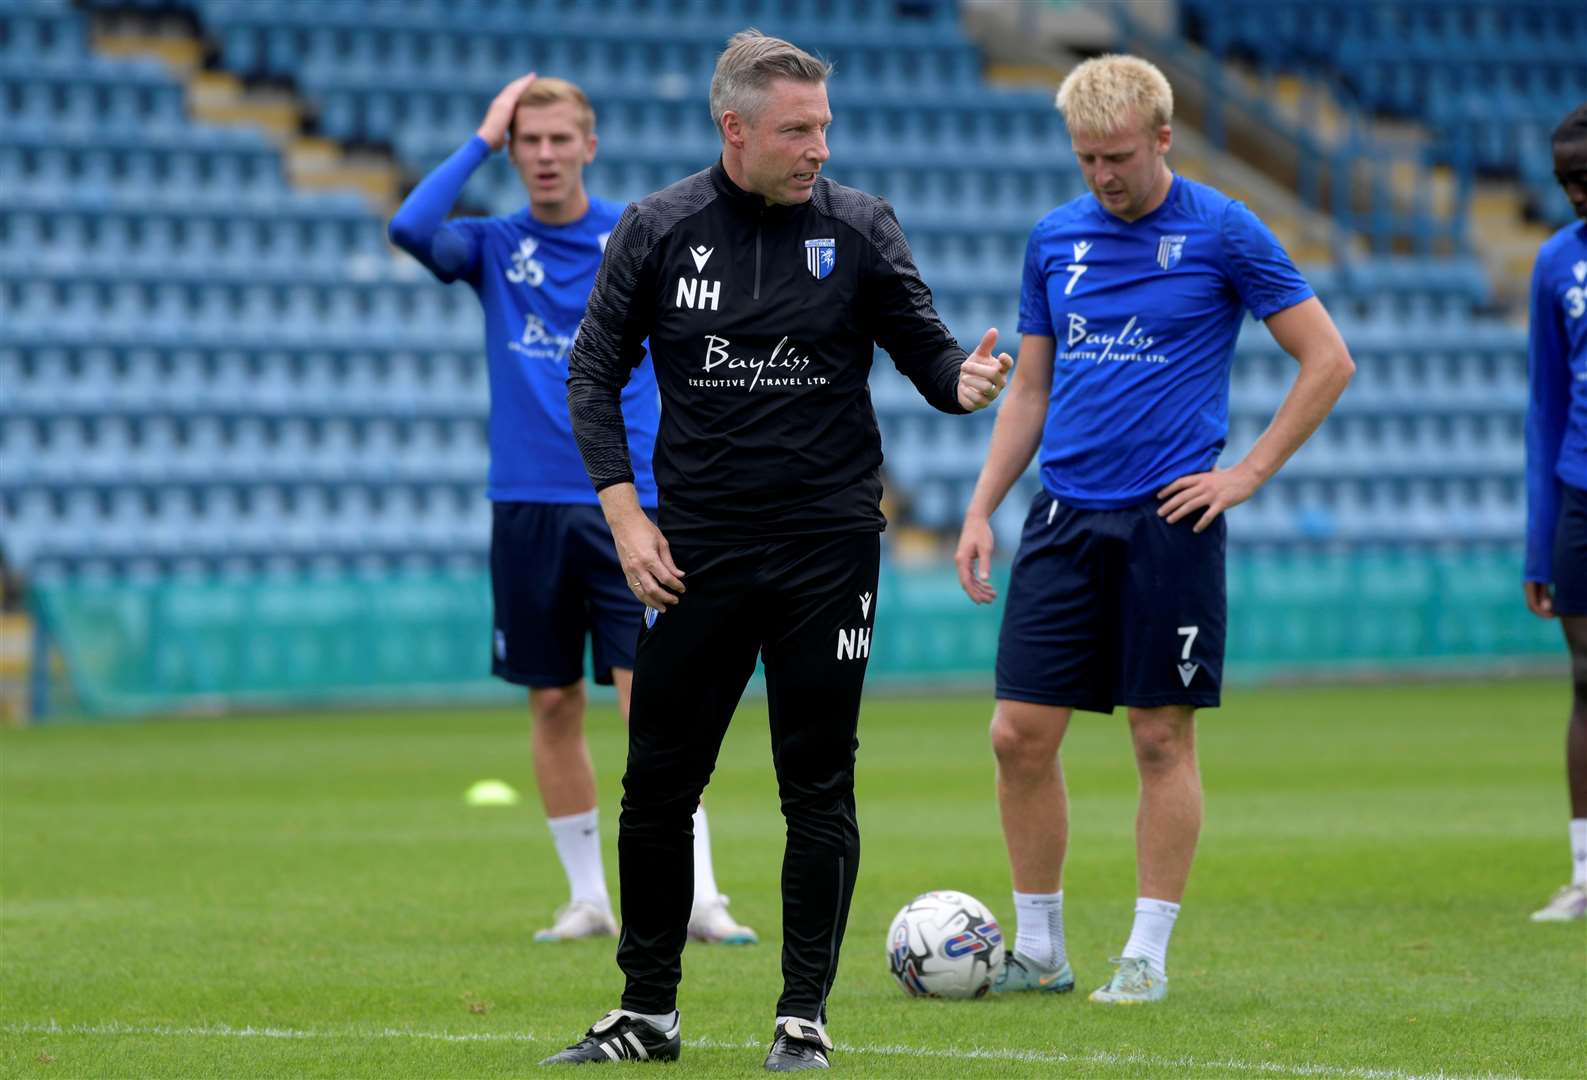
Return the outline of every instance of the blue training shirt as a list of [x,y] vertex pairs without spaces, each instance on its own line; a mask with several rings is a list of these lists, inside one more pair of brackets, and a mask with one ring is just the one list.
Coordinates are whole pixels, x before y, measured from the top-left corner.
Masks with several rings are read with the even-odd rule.
[[1528,500],[1526,581],[1553,582],[1553,547],[1561,505],[1560,482],[1587,490],[1587,221],[1562,228],[1542,246],[1534,268],[1531,295],[1528,361],[1530,392],[1526,429],[1526,469]]
[[[490,465],[487,494],[494,501],[595,504],[599,502],[574,439],[567,406],[567,363],[609,235],[624,208],[621,204],[591,197],[589,211],[577,222],[554,226],[536,220],[527,207],[511,216],[444,220],[470,176],[491,154],[488,143],[476,135],[416,187],[391,221],[391,238],[425,265],[441,282],[468,281],[483,304],[491,403],[489,427]],[[656,507],[658,497],[651,464],[661,405],[652,363],[647,355],[620,395],[639,500],[644,507]]]
[[1163,205],[1132,223],[1112,215],[1089,193],[1053,210],[1035,226],[1028,242],[1021,295],[1018,331],[1055,338],[1053,382],[1039,455],[1043,486],[1058,502],[1084,509],[1112,509],[1141,503],[1174,478],[1212,468],[1227,437],[1231,360],[1246,308],[1261,320],[1315,295],[1272,233],[1242,204],[1209,187],[1176,175]]

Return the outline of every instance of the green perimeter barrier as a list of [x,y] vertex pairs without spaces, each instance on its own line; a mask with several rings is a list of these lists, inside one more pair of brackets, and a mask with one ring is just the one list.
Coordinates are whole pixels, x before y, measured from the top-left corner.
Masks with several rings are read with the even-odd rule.
[[[518,701],[522,692],[489,678],[490,592],[484,573],[383,576],[312,577],[239,581],[171,580],[148,582],[74,581],[35,585],[32,595],[43,638],[60,651],[67,684],[47,692],[43,668],[36,684],[36,713],[99,716],[347,703]],[[1564,663],[1558,625],[1531,617],[1522,603],[1518,557],[1512,552],[1237,553],[1229,559],[1229,673],[1231,682],[1353,674],[1492,672],[1521,664]],[[887,565],[879,587],[867,682],[896,690],[991,683],[1002,604],[977,607],[962,594],[951,566],[909,567]]]

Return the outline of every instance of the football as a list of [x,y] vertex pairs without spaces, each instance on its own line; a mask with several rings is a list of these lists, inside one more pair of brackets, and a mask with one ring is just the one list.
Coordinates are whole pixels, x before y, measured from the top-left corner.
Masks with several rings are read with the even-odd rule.
[[1003,935],[995,917],[980,901],[964,893],[945,889],[922,894],[904,906],[893,920],[886,943],[890,970],[904,992],[913,997],[978,998],[988,993],[1004,957]]

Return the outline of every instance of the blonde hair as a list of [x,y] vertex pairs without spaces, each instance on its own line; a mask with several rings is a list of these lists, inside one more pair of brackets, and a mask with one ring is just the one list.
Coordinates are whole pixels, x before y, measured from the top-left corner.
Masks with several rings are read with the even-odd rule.
[[1071,132],[1092,135],[1113,135],[1123,131],[1132,124],[1144,124],[1152,131],[1171,122],[1173,110],[1173,91],[1163,73],[1149,61],[1131,55],[1109,54],[1082,62],[1064,79],[1057,92],[1056,105]]
[[725,112],[732,111],[751,121],[763,103],[766,89],[772,81],[779,78],[808,83],[823,83],[831,76],[832,65],[811,55],[786,41],[750,28],[733,35],[717,62],[710,89],[710,108],[719,136],[723,136],[722,119]]
[[[570,81],[553,77],[539,77],[520,94],[514,110],[514,123],[518,107],[543,107],[563,102],[575,105],[576,121],[586,136],[594,134],[596,119],[595,112],[587,96],[582,89]],[[509,134],[512,134],[513,124],[509,123]]]

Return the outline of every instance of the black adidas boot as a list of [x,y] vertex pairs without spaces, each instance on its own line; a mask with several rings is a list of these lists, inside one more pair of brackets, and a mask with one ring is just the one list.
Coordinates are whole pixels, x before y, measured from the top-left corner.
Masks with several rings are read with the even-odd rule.
[[679,1035],[680,1025],[675,1022],[670,1030],[663,1032],[647,1022],[614,1010],[595,1023],[580,1041],[541,1061],[541,1065],[578,1064],[629,1061],[677,1061],[680,1055],[681,1043]]
[[795,1071],[809,1069],[825,1069],[830,1067],[829,1055],[833,1044],[815,1024],[795,1019],[786,1019],[774,1030],[774,1040],[764,1064],[766,1071]]

